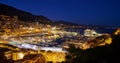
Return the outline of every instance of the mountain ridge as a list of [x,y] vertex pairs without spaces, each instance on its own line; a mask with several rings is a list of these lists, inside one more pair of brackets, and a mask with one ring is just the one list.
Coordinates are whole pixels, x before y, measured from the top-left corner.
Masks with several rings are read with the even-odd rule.
[[18,9],[14,7],[4,4],[0,3],[0,15],[5,15],[13,17],[14,16],[18,16],[19,20],[24,21],[35,21],[37,19],[39,21],[51,22],[51,20],[44,16],[40,15],[34,15],[28,12],[21,10]]

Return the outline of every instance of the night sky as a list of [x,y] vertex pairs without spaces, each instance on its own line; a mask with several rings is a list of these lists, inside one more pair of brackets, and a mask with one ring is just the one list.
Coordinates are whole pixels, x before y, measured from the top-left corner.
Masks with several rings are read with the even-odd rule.
[[6,4],[14,7],[18,9],[26,11],[36,15],[41,15],[45,16],[50,19],[53,20],[63,20],[76,23],[83,24],[87,24],[102,25],[119,26],[120,28],[120,0],[0,0],[0,3]]

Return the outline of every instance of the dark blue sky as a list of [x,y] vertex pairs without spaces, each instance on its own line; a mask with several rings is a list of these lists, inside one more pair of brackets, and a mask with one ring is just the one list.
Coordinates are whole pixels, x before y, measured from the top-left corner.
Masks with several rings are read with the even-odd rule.
[[37,15],[42,15],[47,17],[52,20],[63,20],[77,23],[82,24],[89,24],[102,25],[119,26],[120,28],[120,1],[118,0],[0,0],[0,3],[3,3],[17,8],[18,9],[19,9],[30,12],[31,13]]

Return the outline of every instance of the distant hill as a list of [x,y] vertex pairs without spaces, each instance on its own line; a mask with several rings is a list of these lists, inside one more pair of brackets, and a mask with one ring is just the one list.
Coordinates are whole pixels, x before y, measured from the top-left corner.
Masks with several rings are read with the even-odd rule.
[[33,21],[37,20],[41,22],[44,22],[42,21],[46,22],[50,22],[52,21],[44,16],[43,16],[39,15],[41,16],[34,15],[28,12],[20,10],[8,5],[2,4],[0,2],[0,16],[2,14],[3,15],[12,16],[10,17],[14,16],[18,16],[19,20],[24,21]]
[[59,24],[68,25],[72,25],[70,26],[74,25],[78,26],[79,24],[74,23],[61,20],[59,21],[57,21],[53,22],[57,25]]

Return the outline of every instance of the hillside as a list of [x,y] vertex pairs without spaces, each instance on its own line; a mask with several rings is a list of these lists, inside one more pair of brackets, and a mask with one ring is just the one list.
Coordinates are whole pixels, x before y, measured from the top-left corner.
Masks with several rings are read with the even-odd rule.
[[41,16],[34,15],[28,12],[17,9],[8,5],[2,4],[0,2],[0,15],[5,15],[13,17],[14,16],[18,16],[19,20],[24,21],[35,21],[37,18],[38,21],[51,22],[51,20],[50,20],[44,16],[39,15]]

